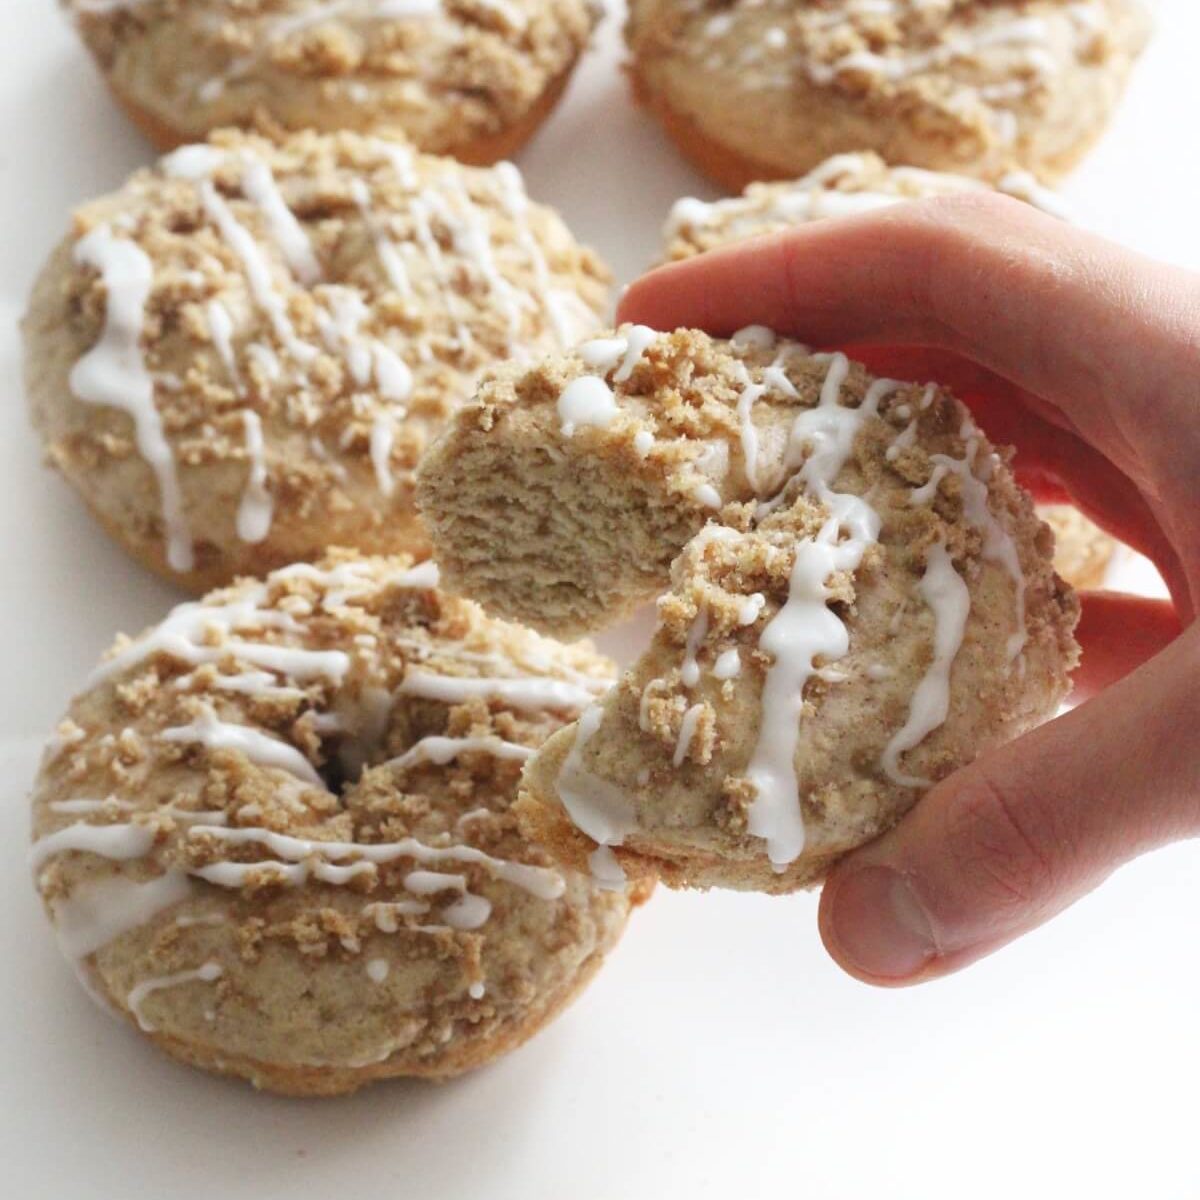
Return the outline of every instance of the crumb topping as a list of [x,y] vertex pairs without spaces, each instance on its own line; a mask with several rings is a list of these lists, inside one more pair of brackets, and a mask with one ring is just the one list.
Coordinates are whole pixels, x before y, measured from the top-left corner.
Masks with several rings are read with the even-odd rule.
[[[480,1008],[488,946],[523,924],[543,931],[550,946],[574,945],[589,897],[518,832],[510,807],[524,762],[545,738],[612,684],[612,667],[584,645],[565,647],[487,618],[472,604],[439,593],[432,565],[335,553],[316,565],[301,564],[179,607],[159,626],[135,639],[121,639],[97,670],[47,748],[34,797],[33,869],[67,955],[80,962],[109,960],[129,938],[152,937],[151,959],[170,972],[219,962],[226,988],[236,976],[235,963],[256,964],[273,946],[348,965],[366,956],[381,977],[431,960],[459,964],[457,1003]],[[502,980],[489,980],[490,1006],[513,1001]]]
[[1017,121],[1045,109],[1048,87],[1064,66],[1100,67],[1115,53],[1113,0],[872,0],[816,0],[803,6],[780,0],[644,0],[634,5],[630,36],[637,55],[679,56],[712,72],[736,74],[742,87],[756,91],[813,88],[834,91],[856,104],[927,120],[935,116],[944,133],[976,136],[989,145],[1005,145],[1017,137]]
[[[500,129],[523,117],[582,50],[601,10],[589,0],[409,0],[399,2],[291,0],[68,0],[68,7],[97,59],[152,110],[168,108],[190,127],[244,122],[257,109],[294,128],[323,125],[331,110],[339,113],[341,128],[377,128],[391,121],[434,150]],[[177,66],[165,84],[159,58],[169,53]]]
[[277,511],[290,523],[320,521],[322,512],[360,509],[369,516],[410,502],[412,472],[430,436],[470,392],[481,367],[571,341],[594,323],[607,291],[607,273],[550,211],[528,202],[516,168],[475,169],[412,153],[401,143],[351,135],[299,134],[278,145],[258,136],[225,132],[208,144],[185,148],[135,176],[122,191],[79,210],[73,236],[74,264],[64,289],[68,327],[82,354],[71,375],[71,391],[97,409],[51,445],[51,457],[93,464],[141,453],[158,474],[165,532],[175,569],[188,569],[191,552],[180,478],[229,462],[247,474],[235,521],[239,540],[252,543],[267,537]]

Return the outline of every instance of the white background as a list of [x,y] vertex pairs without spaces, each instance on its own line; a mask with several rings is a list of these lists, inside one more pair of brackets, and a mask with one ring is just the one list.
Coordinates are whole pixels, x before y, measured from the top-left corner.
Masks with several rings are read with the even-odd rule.
[[[58,955],[35,902],[24,861],[27,790],[39,748],[73,690],[117,629],[138,630],[178,598],[126,560],[90,522],[64,484],[40,467],[38,447],[26,426],[14,325],[33,275],[78,201],[116,186],[151,153],[114,110],[51,0],[4,0],[0,64],[0,364],[6,401],[0,414],[0,616],[5,630],[0,691],[0,832],[0,1192],[21,1197],[312,1197],[553,1198],[730,1197],[888,1197],[1196,1196],[1199,957],[1195,849],[1181,846],[1133,866],[1052,926],[954,980],[906,992],[876,992],[844,978],[823,955],[814,926],[815,899],[660,894],[634,921],[625,942],[583,1000],[526,1048],[492,1068],[447,1086],[385,1084],[343,1101],[282,1101],[175,1066],[90,1006]],[[560,111],[521,160],[533,196],[557,205],[578,234],[599,248],[626,282],[656,255],[660,219],[678,194],[712,195],[633,106],[619,71],[618,20],[610,15]],[[1111,132],[1065,189],[1085,224],[1147,252],[1198,268],[1200,11],[1191,0],[1160,0],[1160,30]]]

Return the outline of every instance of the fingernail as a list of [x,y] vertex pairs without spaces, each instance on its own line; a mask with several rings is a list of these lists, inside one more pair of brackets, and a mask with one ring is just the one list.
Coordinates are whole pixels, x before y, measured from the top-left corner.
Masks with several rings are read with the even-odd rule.
[[887,867],[872,865],[854,869],[836,882],[829,925],[839,958],[857,973],[885,980],[904,980],[915,975],[937,955],[937,948],[930,921],[913,888],[901,874]]

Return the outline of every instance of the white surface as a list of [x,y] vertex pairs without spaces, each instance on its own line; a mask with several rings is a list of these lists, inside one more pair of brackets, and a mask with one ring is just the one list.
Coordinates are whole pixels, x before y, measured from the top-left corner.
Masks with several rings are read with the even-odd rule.
[[[38,467],[38,449],[25,424],[14,329],[30,279],[77,201],[115,186],[151,153],[114,110],[49,0],[6,0],[0,54],[0,230],[0,365],[9,399],[0,418],[0,542],[5,554],[0,610],[6,632],[0,712],[0,766],[9,781],[0,850],[0,1148],[4,1193],[28,1198],[314,1196],[470,1198],[763,1197],[769,1192],[810,1197],[1195,1196],[1195,1080],[1200,1064],[1194,1013],[1200,974],[1194,927],[1196,850],[1182,846],[1133,866],[1051,927],[954,980],[908,992],[874,992],[841,976],[820,951],[812,898],[661,895],[637,918],[615,958],[575,1009],[523,1050],[489,1070],[445,1087],[386,1085],[341,1102],[283,1102],[176,1067],[91,1007],[58,957],[32,893],[24,863],[26,792],[39,743],[111,634],[156,620],[175,596],[129,563],[90,522],[64,484]],[[533,196],[554,203],[627,281],[656,254],[660,219],[680,193],[710,194],[631,104],[618,70],[617,23],[611,16],[561,110],[522,160]],[[1200,108],[1200,12],[1190,0],[1162,0],[1159,37],[1141,66],[1115,127],[1066,189],[1087,224],[1149,253],[1200,269],[1195,213],[1200,173],[1191,120]]]

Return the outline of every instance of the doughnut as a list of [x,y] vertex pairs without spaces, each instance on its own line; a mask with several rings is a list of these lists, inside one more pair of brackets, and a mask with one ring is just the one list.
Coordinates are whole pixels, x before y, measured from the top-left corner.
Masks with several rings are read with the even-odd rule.
[[631,52],[630,72],[637,97],[656,115],[687,159],[716,182],[736,192],[753,180],[795,178],[840,151],[874,150],[889,162],[990,177],[1019,166],[1051,182],[1077,163],[1106,125],[1149,34],[1149,20],[1136,0],[738,0],[631,0],[625,35]]
[[507,164],[484,169],[415,154],[399,142],[351,134],[297,133],[280,142],[227,130],[167,156],[113,194],[84,206],[37,280],[24,323],[26,383],[31,412],[50,461],[76,489],[102,526],[138,561],[195,593],[345,545],[367,554],[427,554],[427,540],[412,507],[412,471],[426,443],[453,408],[470,397],[483,367],[570,344],[598,324],[608,293],[608,272],[551,211],[528,201],[518,172]]
[[591,0],[258,0],[62,0],[119,105],[161,151],[197,140],[224,126],[254,127],[261,130],[398,131],[421,150],[484,166],[514,155],[553,110],[603,10]]
[[184,604],[136,640],[120,639],[73,702],[46,751],[34,789],[32,869],[60,945],[90,992],[176,1060],[286,1094],[331,1095],[389,1076],[445,1078],[484,1064],[529,1038],[578,994],[602,963],[646,889],[603,888],[583,874],[561,869],[519,832],[511,809],[524,759],[612,683],[613,666],[585,646],[564,646],[486,617],[474,604],[438,592],[434,564],[339,552],[314,564],[297,564]]
[[905,201],[997,190],[1065,220],[1069,212],[1064,201],[1025,170],[1009,170],[993,186],[969,176],[908,166],[889,166],[878,154],[870,151],[837,153],[796,180],[751,183],[738,196],[710,202],[686,196],[675,202],[663,226],[663,261],[678,261],[726,245],[821,219],[857,215]]
[[[677,261],[744,239],[775,232],[815,220],[864,212],[902,201],[988,190],[988,185],[968,177],[904,166],[890,167],[873,152],[837,154],[796,181],[751,184],[739,196],[710,203],[686,196],[675,203],[663,229],[664,260]],[[1099,588],[1118,543],[1071,506],[1040,506],[1039,513],[1056,534],[1055,568],[1075,588]],[[1024,171],[1009,171],[997,182],[996,189],[1061,218],[1068,215],[1062,200]]]
[[449,590],[470,590],[486,608],[567,637],[597,629],[657,596],[658,624],[648,648],[615,688],[544,745],[526,766],[517,811],[522,827],[568,865],[589,866],[606,883],[659,875],[667,885],[785,892],[817,882],[836,858],[892,826],[936,780],[1054,714],[1068,689],[1079,600],[1052,568],[1053,536],[963,405],[940,387],[876,378],[840,353],[819,354],[753,326],[724,341],[687,329],[664,334],[628,325],[528,368],[512,365],[491,376],[435,442],[418,472],[418,495]]
[[1074,587],[1081,590],[1103,589],[1109,568],[1122,545],[1070,504],[1039,505],[1039,515],[1052,529],[1055,539],[1055,569]]

